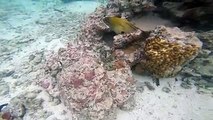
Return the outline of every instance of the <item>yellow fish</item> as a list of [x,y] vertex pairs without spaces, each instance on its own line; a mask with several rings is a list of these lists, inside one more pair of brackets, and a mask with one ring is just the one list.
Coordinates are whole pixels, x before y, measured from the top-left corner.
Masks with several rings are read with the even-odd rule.
[[116,17],[105,17],[103,20],[105,24],[109,26],[109,28],[117,34],[124,33],[130,33],[139,29],[139,28],[134,25],[127,20],[127,19]]

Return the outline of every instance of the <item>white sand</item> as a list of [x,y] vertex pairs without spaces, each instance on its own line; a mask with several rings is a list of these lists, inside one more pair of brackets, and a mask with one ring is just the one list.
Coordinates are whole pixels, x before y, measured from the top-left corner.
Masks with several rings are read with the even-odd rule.
[[168,20],[161,18],[156,14],[152,14],[150,13],[148,14],[147,14],[138,18],[134,18],[132,21],[135,25],[141,29],[146,31],[153,30],[156,26],[161,25],[163,25],[168,27],[172,27],[175,25]]
[[96,8],[96,6],[102,5],[98,2],[96,1],[74,1],[70,2],[71,3],[65,5],[61,7],[59,7],[61,10],[66,9],[68,9],[72,12],[78,13],[80,12],[89,13],[93,12]]
[[[212,105],[213,99],[211,93],[207,94],[197,94],[195,86],[191,89],[185,89],[181,87],[180,86],[181,81],[179,81],[175,82],[175,78],[167,78],[169,79],[164,79],[160,80],[160,87],[156,87],[153,83],[153,86],[155,86],[155,90],[153,91],[148,90],[145,86],[143,93],[137,92],[135,96],[136,101],[136,105],[137,105],[134,110],[129,112],[119,111],[118,118],[118,120],[211,120],[213,115],[213,103]],[[140,81],[142,82],[147,81],[151,82],[152,81],[150,77],[142,77],[138,75],[135,75],[136,80]],[[162,91],[162,87],[167,87],[171,89],[171,93],[166,93]]]

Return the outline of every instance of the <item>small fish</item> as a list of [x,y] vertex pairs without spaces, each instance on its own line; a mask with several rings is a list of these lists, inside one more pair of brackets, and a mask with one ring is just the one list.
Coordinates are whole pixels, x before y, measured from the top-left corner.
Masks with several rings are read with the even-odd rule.
[[126,19],[117,17],[105,17],[103,20],[105,24],[109,26],[109,28],[117,34],[126,33],[130,33],[139,29],[139,28],[134,25]]
[[8,105],[7,103],[0,105],[0,113],[1,111],[4,107]]

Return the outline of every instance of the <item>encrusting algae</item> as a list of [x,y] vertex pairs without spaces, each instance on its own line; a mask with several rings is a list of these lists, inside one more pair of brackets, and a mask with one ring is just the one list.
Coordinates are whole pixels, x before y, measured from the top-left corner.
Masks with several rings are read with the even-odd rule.
[[138,27],[137,27],[126,19],[117,17],[105,17],[103,20],[105,24],[109,26],[109,28],[117,34],[126,33],[130,33],[139,29]]

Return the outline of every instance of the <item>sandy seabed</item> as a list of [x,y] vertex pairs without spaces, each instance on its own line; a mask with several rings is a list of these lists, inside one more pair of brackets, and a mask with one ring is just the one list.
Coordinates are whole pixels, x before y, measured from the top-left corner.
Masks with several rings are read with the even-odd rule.
[[[67,42],[71,42],[75,40],[77,34],[80,29],[80,23],[83,22],[88,14],[94,11],[96,7],[101,4],[89,1],[85,2],[78,2],[66,4],[60,4],[56,1],[52,2],[44,2],[42,3],[34,1],[28,1],[16,2],[12,1],[10,2],[0,1],[0,51],[1,49],[0,58],[0,71],[6,71],[4,70],[12,71],[11,75],[6,76],[2,75],[0,78],[0,104],[2,104],[10,101],[10,99],[26,91],[33,91],[39,87],[31,83],[36,79],[36,75],[40,70],[34,65],[30,70],[25,68],[26,64],[28,64],[29,59],[32,54],[38,53],[38,54],[42,53],[40,60],[40,63],[44,58],[44,56],[52,51],[57,51],[60,47],[64,47]],[[131,111],[123,111],[119,110],[117,116],[117,120],[211,120],[213,117],[213,98],[211,93],[206,92],[204,94],[197,92],[197,88],[193,85],[191,89],[186,89],[182,88],[180,79],[177,75],[178,82],[173,78],[162,79],[159,87],[155,86],[150,77],[134,74],[135,78],[138,82],[139,88],[136,93],[135,97],[136,101],[136,107]],[[48,120],[55,120],[56,118],[60,120],[70,120],[71,113],[61,114],[65,111],[68,111],[62,103],[55,105],[49,100],[48,95],[44,90],[36,97],[45,99],[43,103],[43,109],[52,113],[49,117],[43,119]],[[155,15],[147,15],[147,16],[133,20],[134,23],[141,28],[148,30],[152,29],[157,25],[173,26],[172,23]],[[154,89],[150,89],[143,84],[146,81],[150,82]],[[23,120],[35,120],[29,116],[31,115],[26,115]]]

